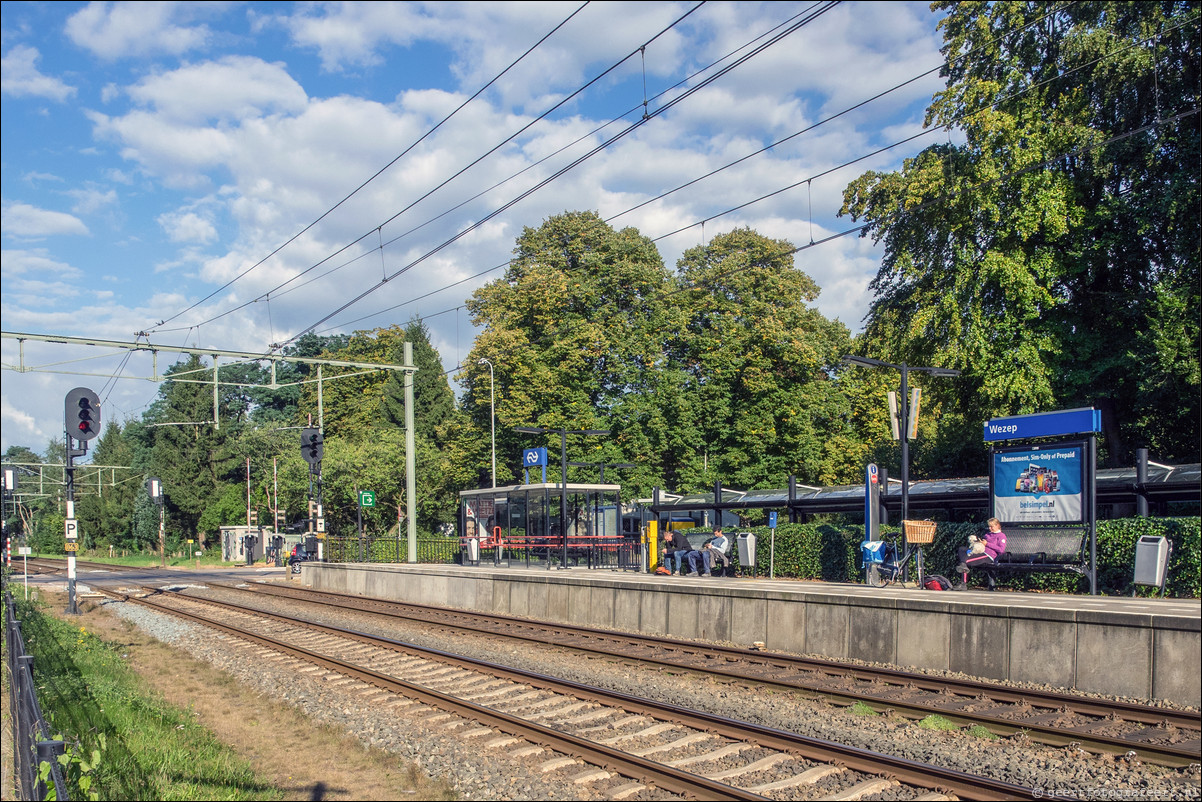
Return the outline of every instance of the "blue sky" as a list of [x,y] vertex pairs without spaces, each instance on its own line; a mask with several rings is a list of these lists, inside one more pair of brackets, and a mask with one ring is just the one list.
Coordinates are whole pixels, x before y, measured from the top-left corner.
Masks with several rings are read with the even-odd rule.
[[[506,262],[521,231],[565,210],[595,210],[607,219],[939,66],[937,18],[925,3],[841,3],[487,222],[485,218],[624,127],[680,96],[714,71],[688,76],[824,4],[724,2],[696,3],[617,2],[359,3],[140,3],[4,2],[2,6],[2,121],[0,312],[4,331],[131,341],[143,331],[152,343],[259,352],[297,336],[388,275],[405,272],[316,328],[319,333],[368,329],[423,317],[449,370],[468,357],[474,333],[462,302]],[[867,169],[889,170],[947,133],[936,132],[838,170],[841,165],[921,132],[923,110],[942,83],[935,72],[697,185],[615,219],[653,238],[670,267],[683,250],[740,225],[802,245],[853,226],[838,215],[843,187]],[[76,373],[3,371],[1,446],[26,445],[38,451],[62,432],[62,397],[74,386],[99,390],[107,420],[138,417],[153,399],[158,385],[126,376],[151,376],[151,357],[27,342],[23,362]],[[799,253],[796,264],[822,286],[818,310],[859,330],[880,256],[870,241],[851,235]],[[559,24],[563,27],[335,211],[331,208],[401,154]],[[447,180],[614,64],[604,78],[452,181]],[[720,212],[819,174],[813,181],[723,217]],[[20,363],[16,340],[3,339],[2,362],[7,369]],[[456,242],[417,262],[454,236],[477,225]]]

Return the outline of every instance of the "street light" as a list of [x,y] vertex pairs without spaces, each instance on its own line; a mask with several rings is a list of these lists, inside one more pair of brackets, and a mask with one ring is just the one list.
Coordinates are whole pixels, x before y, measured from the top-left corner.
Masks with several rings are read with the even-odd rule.
[[560,521],[563,544],[560,569],[567,569],[567,519],[566,488],[567,480],[566,469],[568,464],[566,458],[566,434],[570,433],[595,436],[607,436],[611,434],[610,430],[571,430],[555,428],[533,427],[515,427],[514,431],[519,433],[536,434],[558,432],[561,437],[561,513]]
[[901,386],[899,404],[901,455],[902,507],[902,520],[908,520],[908,489],[909,451],[908,447],[909,429],[907,424],[909,415],[909,399],[908,372],[913,371],[923,372],[935,377],[949,377],[962,375],[960,370],[935,367],[919,367],[909,366],[905,363],[895,364],[872,358],[852,355],[845,355],[842,359],[842,363],[871,367],[883,367],[901,370]]
[[487,364],[490,372],[490,414],[491,430],[492,452],[492,487],[496,488],[496,464],[495,441],[495,385],[493,364],[486,358],[480,358],[477,364]]

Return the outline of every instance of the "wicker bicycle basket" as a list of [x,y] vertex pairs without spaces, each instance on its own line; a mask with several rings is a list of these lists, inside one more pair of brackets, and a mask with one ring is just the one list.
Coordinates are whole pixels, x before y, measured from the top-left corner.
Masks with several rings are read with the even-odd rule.
[[933,542],[936,529],[936,523],[928,520],[927,521],[905,520],[903,524],[906,540],[911,543],[918,544],[929,544]]

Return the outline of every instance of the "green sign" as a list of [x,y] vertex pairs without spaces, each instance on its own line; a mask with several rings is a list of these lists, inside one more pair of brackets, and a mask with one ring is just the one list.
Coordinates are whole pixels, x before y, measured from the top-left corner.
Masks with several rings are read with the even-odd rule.
[[374,507],[376,504],[376,497],[374,491],[365,491],[359,491],[359,502],[361,507]]

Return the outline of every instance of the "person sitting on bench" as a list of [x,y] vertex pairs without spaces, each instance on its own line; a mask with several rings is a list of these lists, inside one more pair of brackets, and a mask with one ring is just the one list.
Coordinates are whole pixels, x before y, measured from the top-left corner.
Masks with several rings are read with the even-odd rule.
[[[983,543],[983,549],[974,549],[972,544],[960,548],[958,553],[959,557],[959,562],[955,570],[961,574],[961,583],[955,586],[956,590],[967,590],[968,572],[971,568],[984,568],[994,565],[998,558],[1006,551],[1006,536],[1001,530],[1001,521],[996,518],[991,518],[987,521],[988,531],[978,543]],[[978,552],[970,554],[970,550]],[[976,540],[975,536],[969,540]]]
[[711,576],[711,572],[714,565],[720,562],[724,569],[731,563],[728,554],[730,545],[729,540],[723,533],[721,526],[714,528],[714,536],[703,545],[701,554],[704,561],[705,576]]
[[677,530],[665,534],[664,543],[664,551],[665,563],[669,558],[674,558],[675,564],[675,573],[680,573],[682,558],[687,558],[689,576],[698,576],[701,558],[700,553],[693,549],[686,536],[681,531]]

